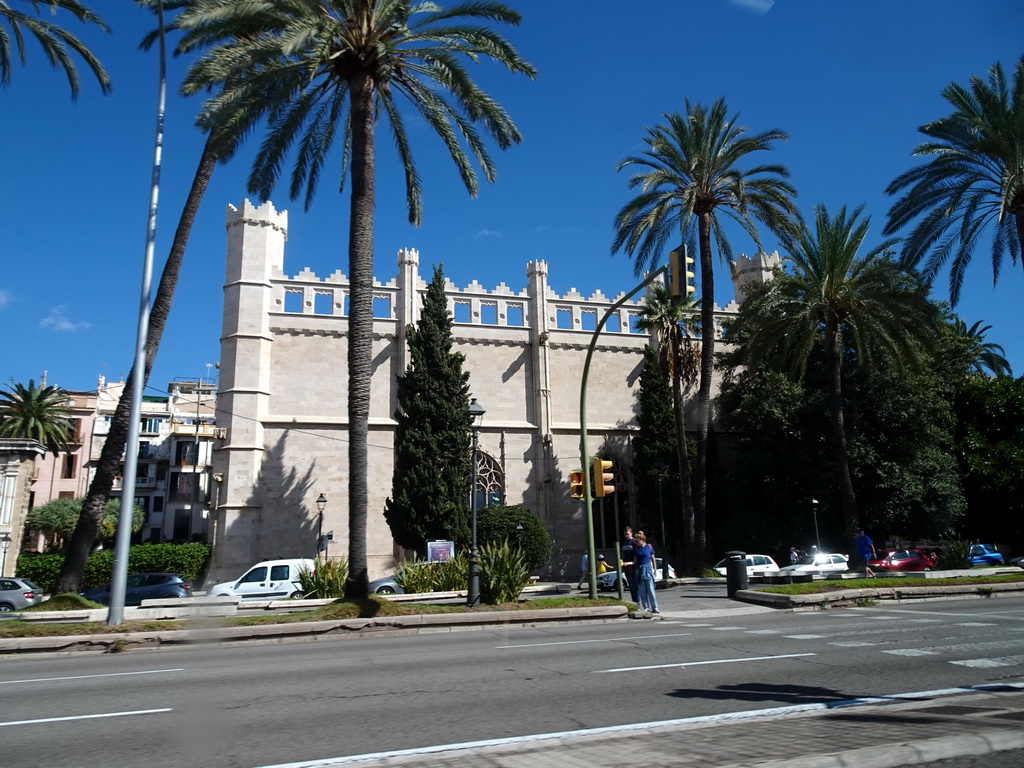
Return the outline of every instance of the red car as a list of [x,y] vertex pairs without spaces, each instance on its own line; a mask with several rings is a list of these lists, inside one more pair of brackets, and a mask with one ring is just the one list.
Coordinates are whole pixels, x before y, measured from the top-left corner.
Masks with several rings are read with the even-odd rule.
[[887,552],[882,552],[878,558],[870,560],[869,564],[872,569],[895,571],[930,571],[936,569],[936,562],[928,553],[915,549],[900,549]]

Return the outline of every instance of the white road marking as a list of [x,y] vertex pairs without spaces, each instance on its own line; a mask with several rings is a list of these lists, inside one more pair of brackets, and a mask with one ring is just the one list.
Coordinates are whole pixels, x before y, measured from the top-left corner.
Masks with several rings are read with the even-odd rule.
[[908,656],[915,656],[936,655],[935,651],[920,649],[898,649],[894,650],[884,650],[880,652],[893,655]]
[[49,682],[82,679],[86,679],[110,677],[165,673],[185,671],[183,668],[174,668],[170,669],[152,670],[131,672],[109,673],[86,675],[44,678],[25,679],[19,680],[0,681],[0,685],[22,683]]
[[769,630],[746,630],[746,633],[753,634],[779,634],[784,630],[767,629]]
[[656,669],[677,668],[693,666],[771,660],[811,656],[818,655],[814,653],[798,653],[773,656],[750,657],[689,662],[655,665],[617,668],[602,670],[593,670],[594,673],[606,673],[640,671]]
[[785,635],[784,637],[787,639],[821,639],[827,635],[809,634],[801,634],[799,635]]
[[851,706],[928,698],[947,697],[992,689],[1012,688],[1024,691],[1024,684],[1000,684],[895,694],[886,696],[798,705],[668,720],[548,733],[535,734],[478,741],[436,745],[402,750],[335,757],[308,761],[261,766],[260,768],[325,768],[432,754],[455,753],[486,748],[525,745],[585,736],[621,734],[658,728],[677,728],[681,726],[721,722],[739,722],[790,716]]
[[977,659],[954,661],[948,662],[955,665],[965,666],[973,668],[989,668],[1011,666],[1015,666],[1024,662],[1024,656],[1009,656],[1005,657],[1000,657],[984,659]]
[[11,726],[39,724],[105,718],[139,715],[170,712],[173,708],[159,708],[161,709],[142,710],[83,715],[59,717],[45,718],[30,720],[0,722],[0,727]]
[[566,645],[594,643],[655,639],[663,637],[678,637],[691,635],[693,633],[670,633],[666,634],[654,634],[641,636],[619,637],[604,639],[575,640],[571,641],[558,641],[497,646],[496,649],[503,649]]
[[726,626],[724,627],[713,627],[713,631],[740,631],[745,629],[743,627],[735,626]]
[[966,627],[979,627],[998,626],[994,623],[970,622],[962,623],[955,624],[955,626]]
[[828,644],[840,647],[871,647],[875,645],[875,643],[860,641],[836,641]]

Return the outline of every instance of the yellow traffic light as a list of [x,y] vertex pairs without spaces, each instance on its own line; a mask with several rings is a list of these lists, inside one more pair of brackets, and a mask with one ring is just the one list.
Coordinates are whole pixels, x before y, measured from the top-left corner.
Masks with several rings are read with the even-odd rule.
[[582,469],[575,469],[570,474],[570,494],[571,498],[578,499],[584,497],[584,487],[585,477]]
[[680,298],[684,292],[688,295],[695,291],[695,287],[691,282],[695,276],[693,270],[694,259],[689,256],[685,245],[672,251],[669,255],[669,295],[673,298]]
[[612,471],[613,463],[610,461],[594,458],[591,464],[594,487],[594,497],[600,498],[614,492],[616,488],[612,485],[614,478]]

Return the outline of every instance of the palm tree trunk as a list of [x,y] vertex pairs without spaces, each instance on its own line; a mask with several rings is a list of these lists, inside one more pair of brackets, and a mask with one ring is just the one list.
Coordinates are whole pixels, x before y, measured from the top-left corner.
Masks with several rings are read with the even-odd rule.
[[366,536],[368,505],[367,453],[368,449],[368,423],[372,369],[372,287],[374,206],[375,200],[374,177],[375,170],[373,108],[374,84],[369,75],[357,74],[350,82],[352,133],[352,190],[350,216],[349,263],[350,277],[350,309],[348,321],[348,410],[349,568],[346,596],[360,600],[368,595]]
[[840,339],[837,320],[830,316],[826,321],[826,369],[829,381],[829,406],[836,466],[836,476],[840,497],[840,502],[848,551],[855,552],[854,531],[857,526],[857,506],[850,472],[842,402],[841,357]]
[[701,213],[698,220],[701,273],[701,350],[700,373],[697,400],[697,435],[693,485],[694,519],[694,553],[695,565],[702,566],[706,564],[707,467],[711,413],[710,395],[713,371],[715,338],[714,315],[714,284],[711,241],[711,213]]
[[[115,479],[120,472],[129,427],[133,374],[130,373],[114,413],[106,439],[77,524],[66,551],[63,565],[55,586],[55,594],[80,591],[87,559],[95,541],[100,522]],[[208,137],[176,230],[171,249],[163,269],[151,312],[145,347],[145,366],[143,381],[148,381],[168,318],[185,251],[199,206],[207,188],[216,164],[216,158],[212,148],[212,139]],[[131,489],[123,489],[121,493],[129,493]]]
[[678,349],[676,345],[679,334],[677,330],[673,342],[673,356],[675,360],[672,367],[672,386],[677,438],[677,461],[679,469],[680,495],[683,517],[683,549],[682,566],[685,573],[691,573],[697,565],[694,558],[694,513],[692,489],[692,481],[686,444],[685,417]]

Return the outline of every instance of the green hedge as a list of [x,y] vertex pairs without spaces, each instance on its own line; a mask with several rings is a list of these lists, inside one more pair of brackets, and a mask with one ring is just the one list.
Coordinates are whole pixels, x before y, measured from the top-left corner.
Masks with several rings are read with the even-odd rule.
[[[210,547],[204,543],[192,543],[178,544],[164,543],[156,544],[146,543],[130,547],[128,566],[128,573],[158,572],[179,573],[188,581],[196,581],[205,568],[210,556]],[[37,553],[28,552],[19,554],[16,575],[31,580],[48,593],[52,592],[63,564],[64,555],[59,553]],[[109,582],[112,577],[114,550],[110,549],[90,554],[83,577],[83,589],[98,586]]]
[[[552,537],[540,519],[528,510],[520,506],[487,505],[478,511],[477,527],[479,545],[497,545],[504,541],[522,549],[528,571],[536,570],[547,564],[552,556],[553,544]],[[518,524],[523,526],[522,532],[517,529]]]

